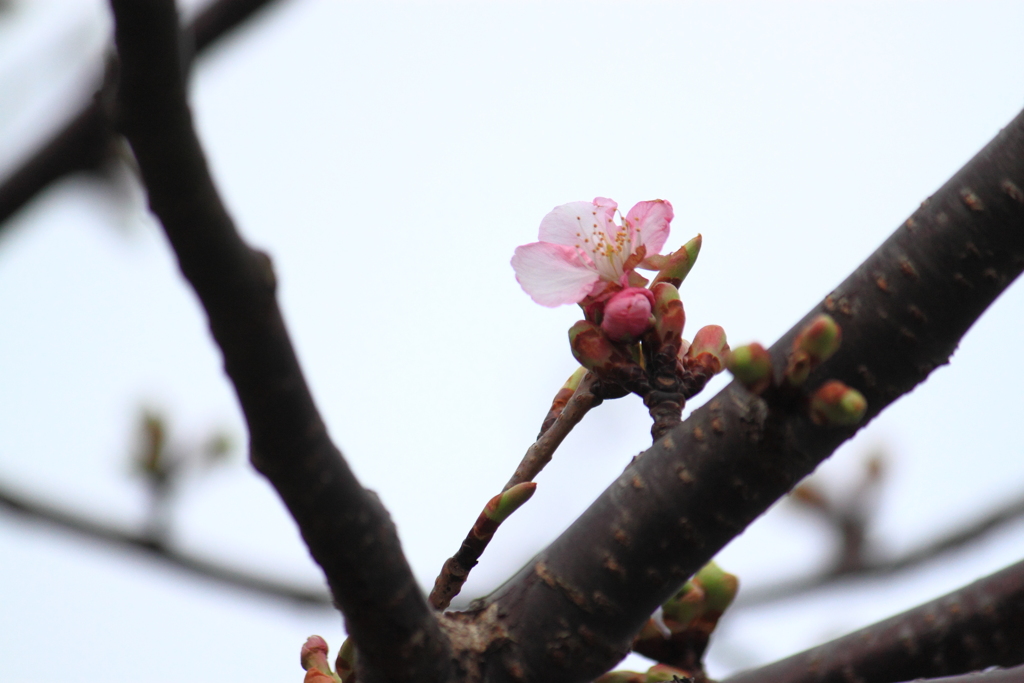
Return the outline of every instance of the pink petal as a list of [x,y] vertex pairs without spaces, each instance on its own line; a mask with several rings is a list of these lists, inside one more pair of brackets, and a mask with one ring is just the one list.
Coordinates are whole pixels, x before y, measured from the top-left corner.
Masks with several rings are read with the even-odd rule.
[[599,275],[584,264],[573,247],[542,241],[521,246],[516,248],[511,264],[515,271],[517,280],[534,301],[542,305],[552,307],[564,304],[577,303],[590,293],[593,286],[599,279]]
[[674,215],[670,202],[663,200],[641,201],[630,209],[626,217],[626,223],[634,228],[638,228],[640,233],[640,243],[646,245],[648,256],[657,254],[664,245],[669,235],[670,229],[669,225]]
[[[604,217],[604,210],[589,202],[573,202],[556,207],[543,218],[539,230],[539,237],[540,241],[573,247],[579,245],[583,247],[587,244],[593,244],[592,236],[595,230],[601,230]],[[583,241],[590,238],[589,242]]]

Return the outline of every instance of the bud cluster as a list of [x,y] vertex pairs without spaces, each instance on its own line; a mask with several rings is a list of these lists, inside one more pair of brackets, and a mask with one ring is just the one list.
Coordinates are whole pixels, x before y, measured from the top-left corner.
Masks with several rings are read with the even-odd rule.
[[[754,343],[736,348],[728,355],[727,366],[738,381],[754,394],[762,394],[771,389],[789,396],[800,393],[811,372],[834,354],[840,347],[842,336],[841,328],[831,316],[822,313],[812,320],[795,336],[780,383],[775,381],[771,354],[760,344]],[[867,408],[866,399],[861,393],[838,380],[833,379],[827,381],[815,390],[804,396],[808,414],[815,424],[826,426],[854,426],[862,420]]]
[[583,367],[595,373],[601,381],[602,397],[611,398],[633,392],[643,397],[655,421],[652,431],[656,439],[678,422],[685,400],[699,392],[710,378],[725,368],[729,349],[724,330],[718,326],[708,326],[698,331],[692,343],[682,339],[686,313],[677,288],[692,268],[701,247],[701,237],[697,236],[672,254],[647,257],[643,263],[659,270],[651,286],[641,277],[634,277],[628,287],[606,288],[600,297],[587,297],[579,303],[586,317],[569,328],[569,339],[574,356]]

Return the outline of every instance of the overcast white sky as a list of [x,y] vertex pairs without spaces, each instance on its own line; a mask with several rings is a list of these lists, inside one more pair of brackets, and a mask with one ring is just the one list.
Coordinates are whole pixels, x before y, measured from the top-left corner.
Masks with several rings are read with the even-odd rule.
[[[847,274],[1024,106],[1024,4],[1017,2],[343,2],[283,0],[205,57],[194,72],[192,107],[217,180],[244,236],[274,256],[283,308],[312,388],[335,439],[365,485],[377,491],[391,511],[418,579],[426,587],[530,444],[554,392],[574,367],[565,336],[578,311],[540,308],[519,289],[508,263],[515,245],[534,241],[539,220],[555,205],[602,195],[629,206],[642,199],[667,198],[676,207],[670,249],[701,231],[705,248],[683,291],[690,332],[710,322],[724,325],[732,342],[773,341]],[[223,427],[244,445],[243,424],[197,305],[137,192],[123,177],[113,188],[76,178],[61,184],[18,215],[0,239],[0,479],[34,495],[128,527],[142,519],[145,499],[127,464],[140,405],[157,406],[171,418],[172,438],[186,446]],[[307,634],[320,633],[335,649],[344,636],[339,618],[229,590],[0,513],[0,681],[35,681],[70,671],[78,681],[183,680],[301,681],[297,652]],[[880,446],[893,456],[875,535],[893,550],[910,547],[1017,493],[1024,487],[1018,363],[995,364],[1019,354],[1024,289],[1008,291],[967,336],[951,364],[865,429],[821,469],[830,486],[849,486],[865,454]],[[104,4],[82,0],[24,0],[0,18],[0,174],[88,90],[110,28]],[[1000,568],[1024,555],[1020,524],[976,546],[972,556],[939,561],[913,577],[897,577],[776,608],[740,614],[725,624],[711,655],[712,675],[771,659],[898,611]],[[647,414],[638,400],[624,398],[589,415],[540,477],[537,496],[504,526],[465,589],[469,596],[484,594],[566,527],[649,441]],[[240,446],[231,464],[206,475],[191,474],[174,512],[175,539],[188,550],[316,587],[322,581],[273,491],[247,466]],[[827,556],[822,529],[783,505],[726,549],[720,562],[749,586],[814,568]]]

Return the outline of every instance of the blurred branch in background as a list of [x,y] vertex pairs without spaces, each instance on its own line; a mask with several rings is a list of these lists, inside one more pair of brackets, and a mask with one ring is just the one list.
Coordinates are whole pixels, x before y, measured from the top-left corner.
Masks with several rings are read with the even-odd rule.
[[825,522],[837,541],[835,554],[826,569],[815,575],[789,579],[762,586],[747,587],[736,600],[736,606],[746,607],[784,600],[852,578],[885,575],[918,566],[949,552],[960,549],[982,538],[987,534],[1024,517],[1024,494],[993,508],[989,512],[958,528],[953,529],[914,549],[895,555],[884,551],[877,540],[873,540],[868,532],[876,518],[880,490],[884,482],[886,457],[876,452],[865,460],[863,477],[846,492],[831,496],[813,479],[795,488],[790,497],[793,502]]
[[[81,171],[100,173],[107,163],[119,154],[110,118],[110,108],[113,85],[113,72],[108,68],[106,77],[92,100],[80,106],[77,112],[68,117],[68,122],[59,130],[37,151],[0,183],[0,232],[7,220],[50,184],[69,174]],[[214,0],[185,28],[185,34],[191,38],[193,57],[201,54],[223,36],[253,16],[273,0]],[[6,3],[0,2],[0,11],[6,7]]]
[[135,531],[103,522],[82,513],[44,501],[34,494],[20,492],[0,480],[0,510],[32,520],[39,520],[116,550],[131,549],[163,564],[183,570],[189,575],[273,599],[325,608],[334,609],[327,591],[308,588],[260,576],[240,568],[227,566],[195,555],[174,546],[171,540],[171,509],[175,492],[180,488],[182,476],[188,468],[197,466],[207,468],[224,462],[230,451],[230,442],[224,434],[215,432],[200,445],[191,448],[173,447],[169,440],[166,420],[152,410],[145,410],[140,419],[140,442],[132,457],[132,470],[143,478],[148,490],[148,510],[141,530]]
[[1024,653],[1024,640],[1018,636],[1024,631],[1024,561],[1007,568],[921,606],[774,663],[727,678],[725,683],[815,683],[846,681],[903,681],[962,673],[992,666],[1013,666],[1019,664]]

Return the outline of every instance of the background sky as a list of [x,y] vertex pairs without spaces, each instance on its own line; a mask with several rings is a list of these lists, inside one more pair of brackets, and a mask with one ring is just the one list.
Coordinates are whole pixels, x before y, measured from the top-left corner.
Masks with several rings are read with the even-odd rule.
[[[245,238],[273,255],[283,309],[306,374],[331,433],[364,485],[379,493],[394,519],[416,575],[425,587],[530,445],[554,393],[575,367],[564,332],[579,316],[576,308],[540,308],[519,289],[508,262],[516,245],[536,240],[538,222],[554,205],[608,195],[627,208],[641,199],[668,198],[676,209],[669,249],[702,232],[704,251],[682,290],[690,334],[704,324],[722,324],[733,343],[772,342],[850,273],[898,225],[1024,106],[1024,2],[344,2],[281,0],[198,62],[191,87],[194,116],[218,185]],[[0,479],[24,492],[127,528],[138,528],[147,500],[129,465],[139,413],[146,405],[167,414],[174,443],[187,452],[216,429],[231,433],[237,448],[227,466],[188,473],[174,509],[173,537],[179,548],[313,588],[323,581],[272,489],[246,464],[243,423],[198,305],[127,171],[104,181],[72,177],[38,198],[0,233]],[[257,598],[2,512],[0,529],[0,681],[35,681],[68,671],[81,681],[154,680],[302,680],[297,655],[305,636],[318,632],[336,649],[344,634],[337,614]],[[910,548],[1018,494],[1024,486],[1018,362],[1024,309],[1024,289],[1015,286],[974,326],[949,365],[874,421],[820,469],[823,485],[841,492],[853,485],[866,455],[882,448],[890,458],[872,536],[892,552]],[[1007,565],[1024,555],[1024,525],[1018,524],[910,575],[853,583],[782,605],[731,614],[717,634],[709,660],[712,676],[776,658],[915,605]],[[92,89],[111,28],[105,4],[82,0],[21,0],[0,15],[0,174],[5,174]],[[536,497],[503,526],[463,593],[483,596],[571,523],[649,440],[649,417],[637,398],[602,404],[568,438],[539,479]],[[815,570],[827,560],[830,538],[822,526],[784,502],[724,550],[719,561],[748,587]],[[703,403],[726,383],[720,376],[693,405]]]

